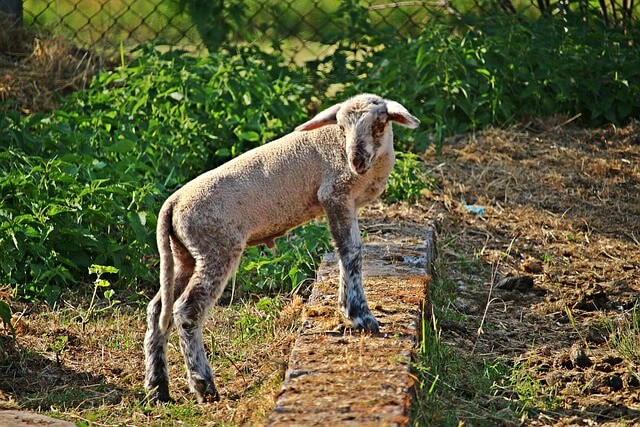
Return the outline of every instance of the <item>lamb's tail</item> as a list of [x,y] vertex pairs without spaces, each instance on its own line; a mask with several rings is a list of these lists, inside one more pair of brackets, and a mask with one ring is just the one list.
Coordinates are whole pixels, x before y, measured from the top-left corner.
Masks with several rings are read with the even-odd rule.
[[160,256],[160,285],[161,311],[159,319],[159,326],[162,333],[166,332],[169,327],[173,310],[174,296],[174,267],[173,254],[171,249],[170,236],[173,230],[172,221],[174,203],[172,199],[168,199],[162,207],[158,215],[157,230],[157,244]]

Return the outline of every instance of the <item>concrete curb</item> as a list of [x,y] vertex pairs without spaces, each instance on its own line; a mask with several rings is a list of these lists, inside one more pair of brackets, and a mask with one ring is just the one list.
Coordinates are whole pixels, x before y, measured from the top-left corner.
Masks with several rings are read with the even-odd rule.
[[365,245],[363,260],[364,285],[370,306],[380,323],[380,335],[365,335],[347,328],[337,309],[338,266],[336,257],[333,253],[325,257],[318,272],[318,278],[305,311],[305,323],[292,350],[282,390],[267,426],[313,425],[404,425],[408,423],[412,384],[411,365],[416,345],[419,340],[422,315],[434,256],[433,231],[414,225],[403,225],[370,238]]

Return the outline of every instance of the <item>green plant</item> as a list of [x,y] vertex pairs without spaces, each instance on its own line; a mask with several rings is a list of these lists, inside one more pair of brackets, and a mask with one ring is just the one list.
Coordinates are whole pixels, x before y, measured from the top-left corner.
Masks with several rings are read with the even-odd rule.
[[527,16],[498,14],[487,15],[466,13],[454,25],[433,19],[427,23],[419,37],[409,40],[388,40],[382,48],[366,57],[359,73],[367,77],[354,80],[347,85],[345,93],[372,92],[400,100],[422,121],[420,132],[405,135],[400,129],[398,149],[422,151],[432,142],[442,144],[444,137],[491,125],[503,126],[535,116],[565,115],[578,118],[582,123],[593,126],[624,123],[640,113],[640,58],[635,41],[640,30],[638,23],[622,29],[605,27],[583,15],[572,14],[561,20],[545,16],[533,19]]
[[[93,264],[89,269],[89,273],[97,276],[93,283],[93,292],[90,300],[89,305],[86,309],[81,310],[80,317],[83,330],[86,324],[96,315],[111,309],[121,302],[115,299],[114,300],[115,290],[111,288],[111,283],[102,276],[106,274],[116,274],[120,271],[116,268],[111,266],[102,266]],[[107,304],[99,308],[96,299],[99,289],[104,289],[103,295]]]
[[610,322],[606,325],[609,332],[609,339],[608,344],[611,349],[626,360],[635,366],[640,366],[640,314],[638,304],[635,304],[631,312],[620,321],[616,323]]
[[572,310],[567,306],[564,308],[570,323],[575,332],[578,336],[582,342],[586,349],[587,347],[588,349],[589,344],[586,338],[580,330],[580,328],[577,324],[575,317]]
[[387,186],[383,198],[387,201],[392,203],[398,201],[406,201],[410,203],[416,203],[424,196],[423,192],[433,188],[433,178],[428,177],[422,169],[420,157],[413,153],[396,152],[396,160],[392,171],[388,179]]
[[198,32],[201,39],[207,48],[209,52],[216,52],[230,40],[232,33],[243,33],[244,23],[246,5],[242,2],[225,2],[222,0],[207,1],[203,0],[177,0],[176,3],[181,11],[187,11]]
[[87,270],[93,264],[115,266],[124,279],[117,286],[125,287],[154,280],[154,264],[156,215],[163,200],[176,188],[206,170],[214,167],[245,151],[285,133],[305,117],[305,101],[310,95],[310,88],[299,73],[292,73],[279,56],[264,54],[249,48],[197,58],[177,53],[160,54],[151,47],[143,47],[139,58],[129,66],[106,72],[96,78],[89,89],[66,98],[61,108],[49,115],[20,116],[16,111],[0,116],[0,260],[1,284],[14,286],[19,297],[45,299],[52,307],[63,290],[88,281]]
[[[482,403],[486,396],[493,394],[497,384],[505,378],[506,367],[500,360],[484,360],[474,354],[463,354],[451,346],[444,343],[441,338],[442,331],[439,325],[439,319],[432,313],[424,316],[419,352],[415,364],[417,397],[412,407],[412,423],[416,425],[442,425],[451,426],[460,425],[467,421],[472,425],[495,425],[505,421],[505,416],[499,417],[494,416],[499,403]],[[445,321],[449,321],[449,316],[441,312],[439,316]]]
[[422,337],[421,336],[419,353],[421,357],[421,363],[417,364],[416,368],[421,374],[421,382],[419,386],[422,389],[426,389],[428,395],[433,394],[441,378],[445,376],[446,367],[451,360],[453,355],[450,349],[442,343],[441,336],[441,330],[438,324],[438,320],[432,312],[431,320],[423,317]]
[[64,355],[68,349],[68,345],[69,337],[66,335],[57,335],[55,339],[50,345],[49,349],[55,353],[56,360],[56,364],[61,365]]
[[0,319],[6,328],[8,328],[15,337],[15,330],[12,323],[12,313],[10,305],[4,301],[0,301]]
[[330,234],[324,225],[311,223],[298,228],[286,236],[275,241],[276,245],[274,250],[268,250],[261,247],[251,247],[246,250],[236,277],[236,281],[244,290],[265,292],[278,290],[283,291],[293,291],[307,279],[314,276],[316,268],[320,261],[322,254],[331,249]]
[[11,335],[7,340],[4,336],[0,336],[0,360],[3,360],[7,358],[8,352],[15,344],[16,334],[14,326],[12,322],[12,311],[10,305],[6,302],[0,300],[0,320],[3,324],[4,328],[9,330]]
[[277,297],[261,297],[255,304],[252,310],[243,310],[239,319],[235,322],[235,326],[239,341],[258,337],[265,338],[271,336],[274,323],[278,318],[282,309],[282,301]]
[[[528,12],[529,15],[533,15],[542,16],[559,20],[566,20],[568,16],[573,17],[577,16],[583,19],[589,19],[597,21],[608,26],[616,26],[625,27],[631,25],[637,16],[634,3],[625,1],[611,1],[610,3],[602,1],[597,3],[583,0],[569,2],[544,0],[546,1],[542,1],[530,2],[536,12]],[[519,2],[514,2],[511,0],[484,0],[474,3],[481,13],[485,14],[490,13],[499,13],[518,14],[526,11]]]
[[556,396],[556,389],[552,386],[545,385],[534,373],[531,360],[517,361],[505,376],[504,384],[517,395],[517,411],[521,413],[533,408],[554,409],[558,404],[558,400]]

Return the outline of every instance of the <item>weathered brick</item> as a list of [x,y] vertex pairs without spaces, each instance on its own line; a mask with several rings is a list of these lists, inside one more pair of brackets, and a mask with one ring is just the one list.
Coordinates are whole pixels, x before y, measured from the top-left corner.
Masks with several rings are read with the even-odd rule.
[[384,238],[371,238],[366,242],[363,259],[364,286],[371,309],[380,323],[380,335],[363,334],[347,327],[337,308],[338,269],[336,256],[332,254],[326,256],[318,272],[318,278],[306,308],[304,326],[292,350],[284,383],[273,413],[267,424],[271,426],[294,425],[405,425],[409,422],[408,413],[412,385],[411,364],[420,333],[422,313],[426,299],[433,254],[433,234],[430,230],[416,226],[402,226],[399,231],[384,234]]

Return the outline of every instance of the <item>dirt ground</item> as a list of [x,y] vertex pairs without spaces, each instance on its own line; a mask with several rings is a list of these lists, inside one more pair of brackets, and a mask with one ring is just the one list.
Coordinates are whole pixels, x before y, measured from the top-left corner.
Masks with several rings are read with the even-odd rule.
[[[522,423],[528,425],[638,425],[640,418],[640,330],[632,330],[629,356],[612,344],[617,325],[625,325],[640,300],[640,123],[620,129],[585,130],[557,122],[525,126],[508,130],[492,130],[450,139],[439,154],[433,151],[425,156],[425,166],[438,180],[438,188],[428,194],[421,214],[437,219],[440,275],[453,282],[457,289],[455,298],[448,308],[460,319],[443,323],[443,342],[465,353],[472,353],[491,359],[502,357],[509,366],[520,366],[522,374],[532,386],[529,392],[546,404],[524,417]],[[500,398],[518,400],[514,385],[508,393],[502,393]]]

